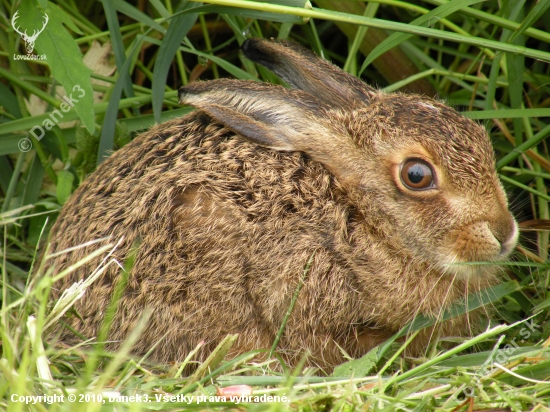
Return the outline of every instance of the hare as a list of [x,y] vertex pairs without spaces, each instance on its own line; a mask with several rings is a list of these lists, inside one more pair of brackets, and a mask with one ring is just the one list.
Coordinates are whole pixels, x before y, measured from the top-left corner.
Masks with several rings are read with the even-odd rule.
[[[112,155],[88,177],[65,204],[51,232],[50,254],[101,238],[114,243],[121,241],[113,256],[124,263],[136,241],[140,243],[108,337],[114,350],[132,331],[146,307],[152,311],[149,324],[133,350],[137,355],[148,353],[157,362],[179,361],[204,340],[198,359],[204,359],[226,334],[239,334],[231,354],[271,347],[303,275],[305,263],[314,256],[277,349],[291,366],[309,351],[308,363],[329,370],[345,360],[341,350],[357,358],[396,333],[420,313],[436,319],[453,302],[498,282],[498,266],[455,263],[505,261],[517,244],[518,226],[508,207],[507,198],[496,173],[493,149],[485,129],[438,101],[423,96],[380,92],[292,42],[249,39],[242,46],[245,56],[278,74],[291,88],[251,81],[219,80],[192,83],[180,89],[180,102],[197,108],[192,114],[155,126]],[[89,339],[97,335],[122,269],[112,264],[88,289],[75,306],[82,318],[72,317],[66,321]],[[97,249],[97,243],[49,257],[48,264],[61,271]],[[101,261],[101,256],[88,262],[54,285],[53,298],[76,281],[88,277]],[[438,334],[463,335],[471,329],[468,317],[438,323]],[[412,349],[420,354],[432,338],[433,330],[417,335]],[[62,339],[74,340],[67,331]]]

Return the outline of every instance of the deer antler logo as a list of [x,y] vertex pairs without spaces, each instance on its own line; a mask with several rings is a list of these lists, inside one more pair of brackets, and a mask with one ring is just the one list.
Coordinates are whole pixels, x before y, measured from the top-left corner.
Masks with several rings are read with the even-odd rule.
[[12,26],[16,32],[20,34],[26,45],[26,50],[28,54],[32,54],[35,44],[35,42],[38,36],[44,29],[49,20],[48,14],[44,14],[44,22],[42,28],[39,30],[34,30],[32,35],[27,35],[27,31],[21,32],[19,28],[16,25],[16,21],[19,16],[17,11],[14,15],[11,22]]

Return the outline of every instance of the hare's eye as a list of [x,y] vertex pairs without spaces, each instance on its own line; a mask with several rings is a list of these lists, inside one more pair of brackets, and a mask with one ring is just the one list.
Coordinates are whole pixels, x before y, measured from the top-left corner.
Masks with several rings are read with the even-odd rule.
[[410,189],[415,190],[419,190],[428,189],[434,186],[434,179],[432,169],[429,164],[422,160],[416,159],[410,159],[405,161],[401,169],[400,176],[403,184]]

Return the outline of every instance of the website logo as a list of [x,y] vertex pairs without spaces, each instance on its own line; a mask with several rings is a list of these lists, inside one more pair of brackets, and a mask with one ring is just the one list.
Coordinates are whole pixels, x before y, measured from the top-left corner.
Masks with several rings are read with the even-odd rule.
[[44,14],[44,19],[43,23],[42,28],[38,30],[34,30],[32,35],[28,35],[26,29],[23,33],[17,26],[17,22],[16,21],[19,17],[19,10],[14,15],[11,22],[13,29],[19,34],[20,34],[26,46],[26,50],[28,55],[32,55],[34,48],[36,40],[45,28],[49,20],[48,14]]

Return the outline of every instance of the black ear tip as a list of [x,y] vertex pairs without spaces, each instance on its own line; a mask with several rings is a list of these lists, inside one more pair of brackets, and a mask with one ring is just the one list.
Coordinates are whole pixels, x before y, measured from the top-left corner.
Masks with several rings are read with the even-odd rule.
[[246,53],[249,49],[251,46],[252,48],[251,43],[253,43],[255,39],[251,38],[250,39],[246,39],[242,44],[241,46],[241,50]]
[[186,99],[188,95],[188,88],[187,90],[185,86],[183,87],[181,87],[178,91],[178,96],[179,104],[185,104]]
[[193,82],[179,88],[178,91],[179,104],[187,104],[187,100],[194,95],[201,94],[199,93],[204,92],[205,87],[209,87],[209,82]]
[[260,45],[265,42],[267,41],[262,39],[256,38],[251,38],[246,40],[245,40],[241,46],[241,49],[246,57],[249,58],[258,54]]

